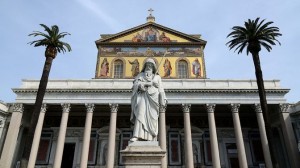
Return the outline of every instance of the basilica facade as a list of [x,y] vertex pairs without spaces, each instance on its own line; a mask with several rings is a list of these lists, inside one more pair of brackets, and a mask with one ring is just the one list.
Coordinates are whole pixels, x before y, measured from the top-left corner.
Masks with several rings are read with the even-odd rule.
[[[124,160],[120,151],[125,149],[132,135],[133,126],[130,122],[132,85],[133,79],[141,70],[145,60],[149,58],[154,59],[158,68],[158,73],[162,78],[163,85],[167,99],[167,106],[160,109],[159,130],[159,144],[166,154],[162,159],[162,167],[177,168],[186,167],[190,168],[197,167],[205,168],[212,167],[233,168],[244,167],[259,168],[270,167],[295,168],[300,167],[296,138],[300,139],[300,134],[295,137],[290,117],[291,110],[300,108],[291,108],[284,97],[290,90],[280,86],[280,80],[265,80],[265,85],[273,137],[267,140],[264,119],[261,111],[256,80],[229,80],[209,79],[206,74],[205,59],[205,47],[207,42],[197,34],[186,34],[156,23],[154,18],[150,13],[146,23],[115,34],[104,34],[95,42],[98,50],[95,75],[92,79],[80,80],[75,79],[57,80],[49,80],[46,93],[36,129],[28,167],[45,168],[59,167],[66,168],[89,167],[89,168],[124,167]],[[0,167],[22,167],[21,162],[25,139],[30,121],[39,81],[26,79],[22,81],[21,87],[12,89],[17,96],[15,102],[10,104],[0,103],[0,145],[1,154]],[[275,165],[271,161],[272,155],[276,161]],[[270,140],[273,146],[268,146]]]

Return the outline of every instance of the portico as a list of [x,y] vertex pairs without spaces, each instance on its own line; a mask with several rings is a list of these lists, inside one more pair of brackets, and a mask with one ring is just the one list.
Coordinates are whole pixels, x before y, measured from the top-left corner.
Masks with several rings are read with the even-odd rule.
[[[259,159],[253,149],[257,143],[266,141],[262,137],[264,130],[260,123],[262,117],[253,106],[260,100],[254,95],[256,91],[252,81],[195,80],[185,84],[180,81],[163,80],[164,86],[169,101],[165,113],[165,124],[161,120],[159,126],[162,131],[159,138],[162,147],[168,151],[164,161],[170,166],[190,165],[189,167],[210,165],[231,167],[232,164],[247,165],[256,165],[254,158]],[[38,122],[43,122],[39,151],[48,151],[44,158],[38,157],[35,163],[36,167],[42,167],[41,163],[61,165],[62,161],[56,157],[63,157],[63,148],[65,144],[74,144],[74,150],[68,152],[73,155],[73,166],[88,165],[93,166],[122,165],[122,159],[119,154],[120,150],[125,147],[132,133],[132,126],[129,122],[130,112],[130,87],[131,79],[124,79],[117,81],[101,80],[101,85],[97,85],[98,80],[49,81],[49,88],[44,101],[47,111],[42,111]],[[33,97],[38,81],[24,81],[22,87],[14,90],[18,95],[17,101],[23,101],[22,105],[28,110],[32,109]],[[280,103],[284,101],[283,97],[287,90],[278,87],[278,81],[266,81],[270,103],[269,107],[277,113]],[[196,128],[202,131],[200,138],[193,138],[198,134],[191,129]],[[16,149],[18,144],[15,140],[4,143],[7,145],[14,142]],[[220,98],[226,91],[230,96]],[[39,148],[35,142],[31,150]],[[201,85],[211,86],[202,90]],[[107,91],[114,89],[116,90],[108,95]],[[58,86],[64,88],[59,90],[54,89]],[[11,120],[15,119],[18,115],[13,115]],[[193,102],[190,104],[184,104],[185,101]],[[88,148],[86,141],[91,141]],[[41,127],[37,127],[36,136],[38,132]],[[266,151],[263,157],[268,158]],[[21,124],[23,120],[15,120]],[[45,112],[45,118],[41,117]],[[8,131],[15,129],[11,127]],[[88,157],[81,157],[88,154]],[[64,123],[64,127],[59,123]],[[238,157],[241,152],[242,157]],[[67,112],[69,117],[66,119]],[[241,87],[247,88],[242,90]]]

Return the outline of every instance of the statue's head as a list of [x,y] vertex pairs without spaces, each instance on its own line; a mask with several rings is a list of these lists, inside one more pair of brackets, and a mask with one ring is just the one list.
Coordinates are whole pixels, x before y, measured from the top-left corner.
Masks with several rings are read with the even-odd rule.
[[146,59],[145,64],[144,62],[143,68],[141,72],[144,72],[147,66],[151,66],[152,68],[153,75],[155,72],[156,74],[157,69],[155,61],[151,58],[147,58],[149,59]]

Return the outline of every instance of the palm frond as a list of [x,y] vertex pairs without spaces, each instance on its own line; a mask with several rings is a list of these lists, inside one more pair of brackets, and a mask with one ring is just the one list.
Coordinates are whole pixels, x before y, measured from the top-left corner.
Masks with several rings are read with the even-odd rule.
[[280,43],[277,38],[278,37],[282,35],[279,31],[279,27],[269,26],[274,23],[271,21],[267,22],[266,23],[264,19],[262,20],[261,21],[259,17],[254,20],[248,19],[248,20],[244,22],[244,26],[236,26],[232,27],[232,32],[230,32],[227,36],[227,38],[232,38],[226,44],[229,48],[230,50],[234,48],[236,49],[233,51],[238,51],[238,54],[243,52],[243,51],[246,47],[246,50],[247,54],[253,50],[255,50],[260,51],[261,47],[259,46],[262,46],[268,50],[269,51],[271,51],[272,47],[270,46],[275,45],[276,45],[276,41],[279,45]]
[[28,35],[31,36],[35,36],[33,37],[40,36],[44,37],[44,38],[37,40],[32,41],[27,44],[34,45],[34,47],[43,46],[49,47],[47,46],[55,47],[58,53],[62,52],[71,51],[71,47],[69,44],[62,41],[60,40],[63,38],[67,35],[70,35],[70,33],[64,32],[59,32],[59,27],[56,25],[51,26],[51,28],[43,24],[39,24],[44,28],[45,33],[38,31],[34,31]]
[[40,24],[40,27],[41,25],[50,36],[51,33],[51,29],[47,26],[43,24]]
[[268,52],[270,52],[272,48],[271,47],[271,46],[264,42],[261,42],[261,45],[265,48],[266,48]]

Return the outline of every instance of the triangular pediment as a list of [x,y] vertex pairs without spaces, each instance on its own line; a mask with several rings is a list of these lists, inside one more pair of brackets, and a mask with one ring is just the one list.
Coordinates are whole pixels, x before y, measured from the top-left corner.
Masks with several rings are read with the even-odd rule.
[[160,43],[175,43],[173,42],[183,43],[196,42],[206,44],[206,41],[200,39],[200,35],[189,35],[169,28],[152,22],[149,22],[142,25],[137,26],[133,28],[126,30],[116,34],[110,34],[102,35],[102,38],[96,41],[96,43],[102,42],[107,43],[117,43],[124,42],[141,43],[145,43],[149,42],[151,43],[155,42]]

